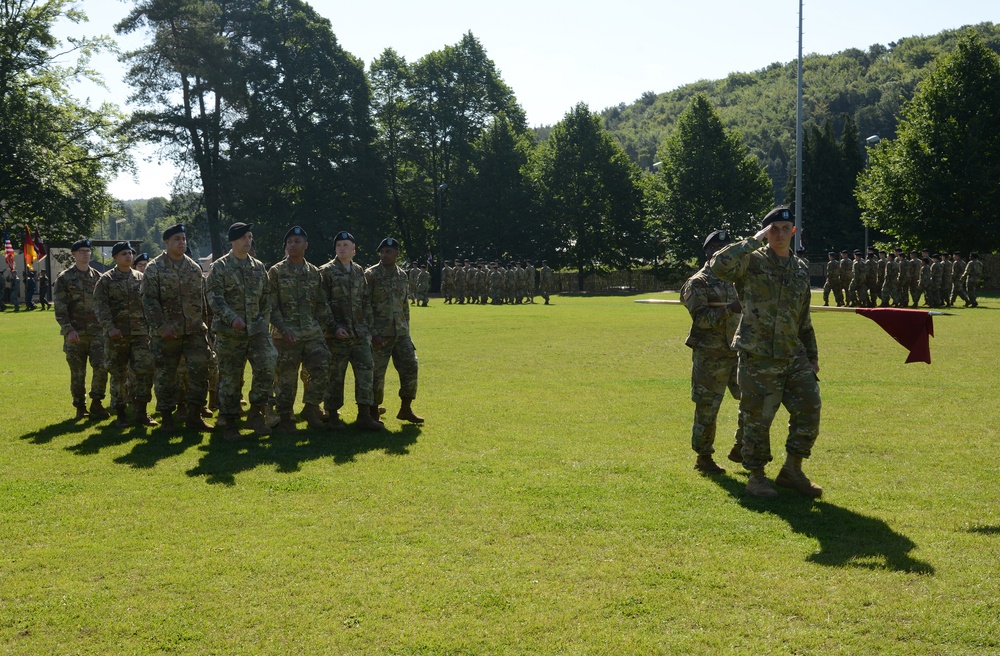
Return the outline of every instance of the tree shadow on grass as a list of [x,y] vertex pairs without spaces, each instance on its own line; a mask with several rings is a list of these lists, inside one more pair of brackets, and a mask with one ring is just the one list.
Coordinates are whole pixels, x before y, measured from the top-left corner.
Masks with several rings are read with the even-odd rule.
[[86,431],[92,428],[94,424],[87,419],[67,419],[60,422],[43,427],[36,431],[21,436],[20,439],[29,441],[33,444],[47,444],[57,437],[79,433]]
[[245,437],[239,442],[231,443],[222,439],[221,434],[213,434],[209,442],[199,447],[204,454],[198,464],[186,473],[192,477],[204,476],[209,484],[236,485],[236,475],[266,465],[275,465],[277,472],[290,473],[300,471],[302,463],[329,457],[337,464],[346,464],[354,461],[358,455],[380,450],[389,455],[408,455],[410,445],[415,444],[421,430],[418,425],[406,424],[397,433],[383,430],[376,433],[349,428],[336,432],[307,430],[292,434],[275,433],[265,438]]
[[920,574],[934,574],[934,567],[909,555],[917,545],[905,536],[894,531],[882,520],[860,514],[821,500],[813,500],[790,491],[780,490],[780,498],[767,500],[748,495],[745,491],[745,483],[729,476],[717,476],[710,479],[726,491],[744,507],[755,512],[772,514],[786,520],[793,532],[816,539],[819,543],[819,549],[808,557],[807,561],[827,566],[878,569],[886,568],[897,571]]

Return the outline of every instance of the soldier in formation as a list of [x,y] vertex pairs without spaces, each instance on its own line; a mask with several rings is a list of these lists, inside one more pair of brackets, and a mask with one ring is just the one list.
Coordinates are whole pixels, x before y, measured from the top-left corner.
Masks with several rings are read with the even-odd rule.
[[[726,471],[713,460],[717,416],[727,388],[735,399],[740,399],[737,377],[738,353],[731,347],[739,322],[742,308],[734,283],[719,279],[710,267],[712,256],[732,240],[726,230],[719,230],[710,234],[704,243],[706,261],[703,267],[685,282],[681,290],[681,298],[692,317],[692,326],[685,344],[692,349],[692,400],[695,404],[691,444],[696,454],[695,469],[708,474],[720,474]],[[729,460],[742,463],[742,415],[739,415],[738,426],[734,444],[729,454]]]
[[401,406],[396,418],[414,423],[421,423],[425,420],[413,412],[412,404],[416,397],[418,382],[418,366],[416,353],[409,331],[410,313],[406,298],[406,275],[396,264],[400,248],[399,242],[391,237],[382,240],[378,247],[379,263],[365,270],[364,277],[369,290],[372,313],[371,340],[373,355],[373,401],[368,413],[375,422],[379,421],[381,412],[380,407],[384,400],[386,371],[391,358],[399,377],[400,385],[399,394]]
[[328,311],[322,287],[322,277],[319,268],[305,259],[305,253],[308,246],[308,234],[299,226],[293,226],[284,236],[286,257],[268,270],[271,334],[277,354],[275,385],[276,404],[279,415],[278,429],[285,432],[297,432],[293,412],[293,407],[297,392],[300,368],[305,372],[302,418],[311,429],[323,428],[325,419],[320,407],[326,394],[329,382],[331,355],[324,336],[324,328],[328,323]]
[[[111,251],[116,266],[99,277],[94,290],[94,306],[96,316],[103,329],[105,364],[110,375],[111,405],[116,414],[116,424],[120,427],[128,427],[127,406],[132,404],[135,424],[139,426],[157,426],[156,422],[149,417],[147,408],[152,398],[153,357],[149,347],[149,336],[140,291],[143,274],[132,268],[134,253],[129,242],[117,242]],[[134,376],[134,383],[127,385],[130,370]]]
[[184,397],[186,412],[185,423],[188,429],[202,431],[212,428],[201,415],[201,409],[205,404],[208,386],[208,364],[211,356],[208,339],[208,306],[206,300],[204,276],[201,267],[187,254],[186,225],[177,224],[166,229],[162,236],[165,247],[161,254],[149,262],[140,287],[143,308],[148,324],[152,352],[155,365],[154,388],[157,400],[156,407],[161,416],[160,430],[168,434],[176,429],[174,412],[178,404],[178,369],[183,358],[188,376],[187,387]]
[[344,428],[338,411],[344,404],[346,369],[350,363],[355,379],[355,399],[358,411],[355,426],[361,429],[376,431],[384,427],[382,422],[371,417],[371,407],[374,403],[372,339],[370,328],[372,321],[370,297],[363,269],[352,261],[356,253],[356,240],[349,232],[341,231],[335,237],[335,258],[320,268],[325,298],[331,313],[326,328],[326,336],[332,359],[331,379],[325,400],[330,426],[335,429]]
[[[89,416],[97,421],[111,416],[102,404],[107,384],[107,371],[100,325],[95,312],[94,293],[100,274],[90,266],[91,246],[89,239],[81,239],[72,244],[71,249],[74,265],[60,273],[55,282],[54,303],[55,317],[60,326],[64,341],[63,348],[71,373],[70,389],[77,420]],[[92,374],[89,396],[91,400],[89,409],[86,404],[86,367],[89,360]]]

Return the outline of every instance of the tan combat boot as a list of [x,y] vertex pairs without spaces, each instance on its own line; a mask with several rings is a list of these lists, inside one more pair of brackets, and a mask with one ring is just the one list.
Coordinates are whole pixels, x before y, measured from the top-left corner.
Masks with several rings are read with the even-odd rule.
[[377,431],[381,430],[385,426],[380,422],[372,419],[371,415],[370,406],[366,404],[358,404],[358,414],[354,426],[362,430]]
[[703,473],[712,475],[719,474],[724,474],[726,470],[715,463],[711,455],[705,454],[698,455],[694,469]]
[[315,430],[323,429],[327,427],[323,417],[323,415],[318,405],[314,404],[305,404],[300,414],[300,418],[307,422],[308,427]]
[[225,415],[220,417],[219,423],[224,425],[222,439],[231,442],[235,442],[242,439],[239,428],[239,417],[235,415]]
[[738,463],[742,463],[742,446],[741,442],[736,442],[731,449],[727,457],[730,461]]
[[101,401],[94,398],[91,402],[88,412],[90,418],[100,421],[111,417],[110,413],[102,405]]
[[166,434],[173,433],[176,429],[174,418],[174,411],[172,410],[165,410],[161,412],[161,416],[160,431]]
[[401,408],[397,415],[397,419],[419,424],[424,422],[424,418],[419,416],[414,413],[411,407],[412,399],[405,398],[401,398]]
[[129,424],[126,409],[127,408],[124,405],[116,407],[116,416],[115,425],[120,428],[126,428]]
[[74,407],[76,408],[75,419],[79,420],[87,417],[88,415],[86,406],[85,402],[81,400],[82,401],[74,401]]
[[200,407],[189,407],[186,414],[185,421],[185,425],[187,429],[197,431],[209,431],[213,430],[213,426],[205,422]]
[[137,402],[134,402],[133,407],[135,418],[135,426],[157,426],[158,424],[155,420],[151,419],[148,414],[146,404]]
[[335,431],[344,429],[345,425],[339,415],[339,410],[327,410],[327,424],[330,429]]
[[819,498],[822,494],[822,488],[811,482],[807,476],[803,473],[801,468],[802,458],[789,454],[784,464],[775,480],[776,485],[794,490],[805,496],[813,498]]
[[263,405],[250,406],[247,417],[246,427],[254,431],[259,436],[271,435],[271,427],[267,425],[264,414],[265,410]]
[[746,490],[751,495],[763,498],[774,498],[778,497],[778,493],[770,484],[765,477],[763,469],[755,469],[750,471],[750,475],[747,483]]
[[294,433],[299,431],[294,418],[293,413],[290,412],[286,413],[280,413],[279,422],[276,427],[278,432],[289,433]]

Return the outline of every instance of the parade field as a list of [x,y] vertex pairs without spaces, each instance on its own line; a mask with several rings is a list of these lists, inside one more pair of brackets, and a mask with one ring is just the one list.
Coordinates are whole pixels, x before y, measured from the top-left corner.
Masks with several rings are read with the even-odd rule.
[[[397,421],[396,374],[389,370],[386,431],[302,432],[229,443],[214,435],[180,432],[168,439],[152,430],[73,420],[68,371],[52,311],[0,315],[0,654],[817,654],[977,655],[1000,652],[1000,402],[996,387],[1000,365],[1000,299],[982,296],[981,307],[934,319],[930,364],[904,364],[907,352],[870,320],[850,313],[815,313],[823,404],[820,436],[804,469],[825,491],[817,502],[785,489],[772,501],[745,496],[746,474],[726,459],[735,425],[736,402],[723,402],[716,458],[729,472],[706,477],[692,470],[689,319],[684,307],[636,304],[633,297],[554,297],[552,305],[449,306],[434,298],[428,308],[412,308],[412,330],[420,361],[420,390],[413,408],[428,420],[421,427]],[[786,412],[780,411],[772,430],[772,479],[782,462]]]

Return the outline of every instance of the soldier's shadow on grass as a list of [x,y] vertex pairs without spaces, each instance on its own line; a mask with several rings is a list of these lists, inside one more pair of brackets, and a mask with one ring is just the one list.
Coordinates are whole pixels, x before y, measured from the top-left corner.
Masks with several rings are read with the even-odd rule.
[[141,438],[136,444],[131,452],[115,459],[115,463],[128,465],[136,469],[152,469],[159,461],[182,455],[187,449],[202,443],[206,437],[202,432],[183,430],[168,436],[161,433],[155,428],[150,430],[147,435],[143,429],[135,428],[135,436]]
[[397,433],[386,430],[375,432],[362,431],[349,428],[337,432],[304,430],[294,434],[275,433],[264,438],[248,437],[234,443],[223,440],[220,434],[213,434],[209,442],[199,448],[204,454],[197,465],[186,473],[192,477],[204,476],[209,484],[236,485],[236,475],[263,466],[274,466],[278,472],[291,473],[300,471],[302,463],[323,458],[332,458],[337,465],[353,462],[357,456],[369,452],[380,451],[390,455],[407,455],[411,445],[415,444],[421,431],[418,425],[404,424]]
[[835,567],[885,568],[897,571],[921,574],[934,574],[934,567],[909,555],[917,545],[904,535],[893,530],[883,520],[863,515],[821,500],[812,500],[794,492],[780,489],[780,498],[768,500],[757,498],[746,494],[744,482],[728,476],[717,476],[710,479],[724,489],[744,507],[755,512],[773,514],[785,520],[794,532],[816,539],[820,548],[806,559],[810,562]]
[[1000,535],[1000,525],[978,525],[968,529],[968,532],[986,535]]
[[23,435],[20,439],[29,441],[33,444],[49,444],[54,438],[83,432],[89,430],[93,427],[93,423],[86,419],[67,419],[63,421],[43,427],[36,431]]

